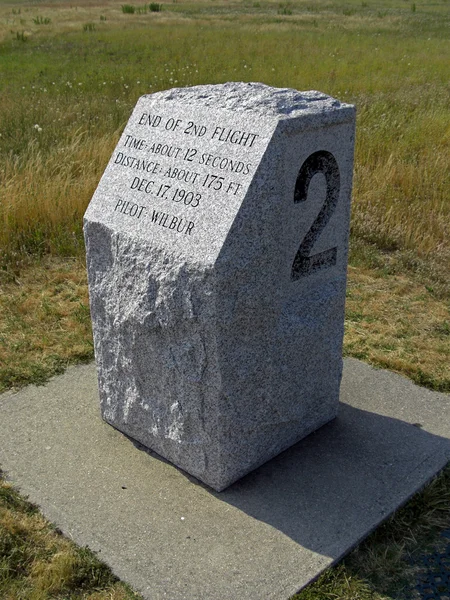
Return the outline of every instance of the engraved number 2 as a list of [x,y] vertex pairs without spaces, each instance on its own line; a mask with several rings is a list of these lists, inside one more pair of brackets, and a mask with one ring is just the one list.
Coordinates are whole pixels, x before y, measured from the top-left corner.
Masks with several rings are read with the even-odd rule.
[[312,154],[305,160],[300,169],[296,181],[294,195],[294,203],[306,202],[311,179],[318,173],[322,173],[326,180],[326,197],[319,213],[300,244],[292,265],[291,277],[294,281],[320,270],[328,268],[336,264],[337,256],[337,251],[336,247],[311,255],[311,251],[330,219],[337,205],[340,189],[340,173],[336,159],[330,152],[323,150]]

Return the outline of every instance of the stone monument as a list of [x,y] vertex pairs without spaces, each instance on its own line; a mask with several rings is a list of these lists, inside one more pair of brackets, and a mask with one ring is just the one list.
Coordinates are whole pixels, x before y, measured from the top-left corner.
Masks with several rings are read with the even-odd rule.
[[342,347],[355,120],[354,108],[321,93],[272,88],[258,83],[231,83],[170,90],[140,97],[87,210],[84,223],[91,309],[102,416],[107,422],[218,491],[227,486],[337,416],[342,364]]

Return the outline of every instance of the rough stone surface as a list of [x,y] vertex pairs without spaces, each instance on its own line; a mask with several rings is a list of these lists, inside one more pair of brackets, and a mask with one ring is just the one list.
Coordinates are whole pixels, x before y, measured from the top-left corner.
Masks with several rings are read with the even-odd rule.
[[229,83],[224,85],[177,89],[140,98],[84,217],[91,306],[102,415],[107,422],[219,491],[336,416],[342,367],[341,357],[354,134],[354,109],[320,93],[271,88],[260,84]]

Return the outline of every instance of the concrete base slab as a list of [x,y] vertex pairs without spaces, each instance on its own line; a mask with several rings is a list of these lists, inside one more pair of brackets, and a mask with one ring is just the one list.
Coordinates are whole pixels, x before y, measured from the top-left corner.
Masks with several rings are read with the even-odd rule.
[[450,461],[450,396],[425,390],[392,373],[374,369],[358,361],[346,359],[341,390],[342,405],[338,418],[219,494],[212,491],[101,421],[99,414],[95,365],[73,367],[44,387],[29,387],[15,394],[7,393],[0,396],[0,465],[14,484],[42,508],[44,514],[80,545],[87,545],[112,567],[113,571],[150,600],[207,600],[286,599],[310,582],[324,569],[338,560]]

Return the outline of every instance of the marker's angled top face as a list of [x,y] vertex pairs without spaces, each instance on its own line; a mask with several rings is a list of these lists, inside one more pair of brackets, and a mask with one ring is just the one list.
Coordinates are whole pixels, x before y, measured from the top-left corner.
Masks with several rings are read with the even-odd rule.
[[261,83],[228,82],[223,84],[211,85],[202,85],[184,88],[175,88],[146,96],[154,101],[181,102],[186,106],[192,105],[242,112],[248,111],[266,116],[283,118],[283,116],[294,117],[300,112],[313,113],[323,112],[327,110],[352,107],[320,92],[315,91],[300,92],[294,89],[286,88],[274,88]]
[[86,222],[102,223],[112,231],[147,240],[152,247],[182,255],[191,261],[213,264],[219,255],[244,201],[251,199],[250,189],[259,201],[252,217],[256,220],[263,218],[263,199],[276,187],[274,202],[277,206],[283,196],[284,166],[281,174],[276,171],[278,163],[287,161],[296,177],[300,157],[285,157],[286,146],[294,153],[294,140],[309,135],[307,131],[317,131],[353,119],[354,109],[318,91],[301,92],[291,89],[278,89],[259,83],[240,82],[172,89],[140,97],[85,215]]

